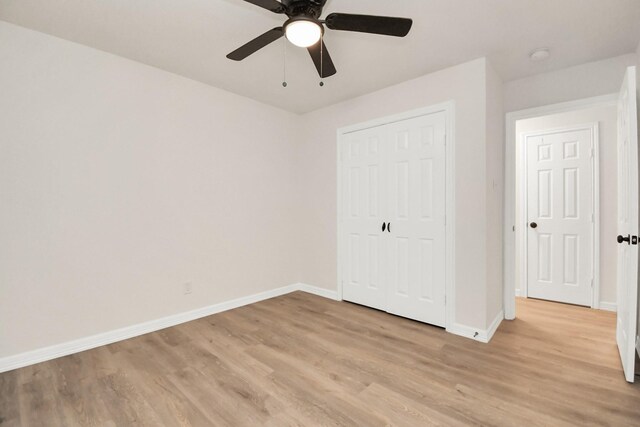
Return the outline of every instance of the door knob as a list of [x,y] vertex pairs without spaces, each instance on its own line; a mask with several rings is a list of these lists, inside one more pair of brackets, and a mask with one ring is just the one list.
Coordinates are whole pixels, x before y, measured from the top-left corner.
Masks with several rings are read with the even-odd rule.
[[530,225],[530,227],[534,229],[538,227],[537,223],[535,222],[531,222]]
[[390,234],[391,231],[391,225],[390,221],[387,225],[387,229]]
[[386,223],[383,222],[382,227],[382,231],[383,233],[386,229]]
[[630,235],[628,235],[625,237],[621,235],[618,235],[617,238],[617,242],[621,244],[624,242],[627,242],[627,244],[630,244]]

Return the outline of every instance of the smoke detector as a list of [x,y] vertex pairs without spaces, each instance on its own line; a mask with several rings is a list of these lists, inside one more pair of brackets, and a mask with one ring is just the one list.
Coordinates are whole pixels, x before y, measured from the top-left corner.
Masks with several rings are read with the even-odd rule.
[[545,60],[550,57],[550,50],[547,48],[539,48],[530,53],[529,57],[531,61],[538,62]]

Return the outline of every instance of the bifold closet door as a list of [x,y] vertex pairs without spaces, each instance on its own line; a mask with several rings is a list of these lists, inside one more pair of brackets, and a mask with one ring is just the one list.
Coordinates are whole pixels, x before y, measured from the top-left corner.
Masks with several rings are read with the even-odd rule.
[[341,137],[340,152],[342,222],[340,240],[343,299],[420,321],[440,326],[445,326],[446,252],[445,216],[446,172],[445,142],[446,116],[444,112],[432,114],[349,133]]
[[386,263],[384,239],[386,234],[385,176],[384,147],[386,136],[384,127],[376,127],[345,135],[345,141],[341,146],[343,198],[342,202],[343,212],[342,239],[343,298],[342,299],[386,311],[386,291],[384,283]]
[[445,326],[446,254],[446,114],[441,112],[388,125],[387,170],[387,211],[391,229],[388,234],[387,305],[388,312],[439,326]]

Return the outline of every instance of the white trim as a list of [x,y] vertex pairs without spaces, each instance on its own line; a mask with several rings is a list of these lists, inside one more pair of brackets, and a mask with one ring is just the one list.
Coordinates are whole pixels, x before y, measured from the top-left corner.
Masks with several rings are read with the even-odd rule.
[[95,348],[142,335],[229,310],[256,303],[261,301],[299,291],[306,292],[338,301],[338,292],[304,284],[298,283],[224,302],[186,312],[165,317],[70,341],[6,357],[0,358],[0,373]]
[[453,108],[454,104],[454,100],[441,103],[392,115],[381,117],[352,125],[342,127],[338,129],[338,134],[339,136],[376,127],[390,124],[415,118],[440,112],[446,112]]
[[521,290],[519,289],[515,289],[515,296],[517,297],[521,297]]
[[330,290],[302,283],[297,283],[299,284],[294,285],[297,289],[297,290],[305,292],[336,301],[340,301],[342,300],[337,290]]
[[336,252],[337,260],[337,289],[339,298],[343,298],[342,260],[345,243],[342,238],[343,232],[343,206],[342,196],[343,198],[342,157],[343,154],[341,141],[342,137],[341,130],[338,128],[336,140],[336,161],[337,195],[337,248]]
[[337,224],[338,234],[337,265],[338,295],[342,300],[342,255],[345,245],[342,237],[342,183],[343,179],[341,171],[342,155],[342,140],[344,135],[358,131],[440,112],[444,112],[446,117],[446,215],[446,305],[445,309],[446,317],[445,325],[448,332],[455,333],[455,286],[455,220],[456,216],[455,205],[455,101],[448,101],[442,103],[398,114],[375,119],[366,122],[340,128],[337,132],[337,201]]
[[447,332],[448,332],[484,343],[489,343],[504,318],[504,312],[501,310],[492,322],[488,329],[484,330],[475,328],[457,323],[447,328]]
[[612,106],[617,105],[618,94],[611,94],[602,96],[512,112],[506,114],[505,174],[504,233],[504,301],[505,319],[515,319],[515,234],[517,219],[515,215],[515,194],[516,130],[516,122],[520,120],[600,106]]
[[486,339],[487,335],[486,330],[477,329],[472,327],[456,323],[455,324],[448,326],[446,330],[450,333],[467,338],[475,340],[480,342],[487,343]]
[[600,191],[601,187],[600,176],[600,127],[599,122],[595,122],[593,130],[593,144],[592,148],[593,152],[592,161],[593,174],[592,181],[594,201],[593,220],[593,258],[594,262],[593,266],[592,289],[592,308],[596,309],[600,309],[600,266],[601,262],[600,253]]
[[501,323],[504,319],[504,312],[505,311],[501,310],[500,311],[496,316],[490,325],[487,331],[487,343],[491,340]]
[[528,297],[528,229],[524,224],[528,224],[528,174],[527,141],[530,137],[569,132],[573,132],[587,130],[591,132],[593,154],[591,158],[593,208],[592,239],[593,246],[592,257],[592,276],[591,307],[598,310],[600,303],[600,236],[600,211],[599,204],[600,196],[599,165],[600,161],[599,122],[595,122],[580,125],[568,126],[522,133],[517,142],[521,157],[516,159],[516,177],[520,172],[520,187],[515,199],[516,207],[520,207],[520,217],[517,223],[524,226],[515,228],[515,244],[521,257],[515,259],[516,267],[521,272],[520,277],[515,277],[515,285],[523,296]]
[[609,302],[601,301],[599,304],[599,309],[601,310],[615,312],[617,311],[617,304],[614,302]]
[[[0,358],[0,373],[5,372],[69,355],[132,338],[212,315],[294,292],[301,291],[336,301],[342,301],[338,292],[302,283],[297,283],[279,288],[186,312],[86,337],[10,356]],[[478,330],[464,325],[454,324],[446,330],[448,332],[482,342],[487,343],[493,336],[504,316],[502,310],[491,324],[488,330]]]
[[455,225],[457,216],[455,207],[456,203],[455,160],[456,157],[455,146],[456,137],[455,132],[455,122],[456,118],[455,107],[455,103],[452,101],[446,104],[446,152],[446,232],[446,291],[445,295],[446,301],[446,326],[448,331],[448,326],[456,323],[456,263],[455,250],[456,232]]

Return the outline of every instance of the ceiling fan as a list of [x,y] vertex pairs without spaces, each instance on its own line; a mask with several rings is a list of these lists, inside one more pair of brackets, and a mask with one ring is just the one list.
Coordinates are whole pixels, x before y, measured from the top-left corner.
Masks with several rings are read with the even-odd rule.
[[320,19],[326,0],[243,0],[278,14],[284,14],[289,18],[282,27],[276,27],[259,36],[227,55],[230,60],[240,61],[284,36],[293,44],[299,47],[307,48],[321,78],[329,77],[336,73],[335,67],[322,39],[324,32],[324,26],[332,30],[351,31],[391,36],[404,37],[409,33],[412,25],[412,19],[379,16],[332,13],[323,20]]

